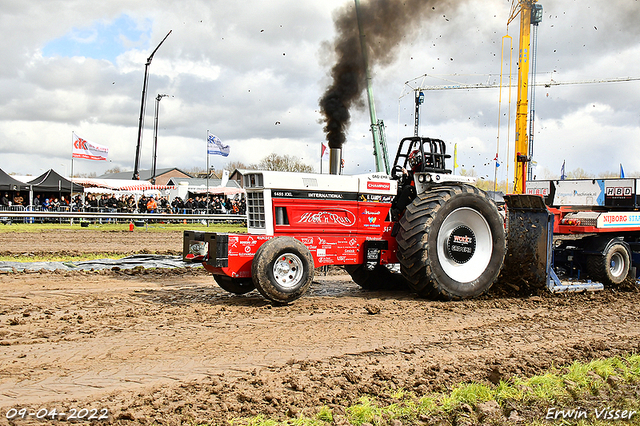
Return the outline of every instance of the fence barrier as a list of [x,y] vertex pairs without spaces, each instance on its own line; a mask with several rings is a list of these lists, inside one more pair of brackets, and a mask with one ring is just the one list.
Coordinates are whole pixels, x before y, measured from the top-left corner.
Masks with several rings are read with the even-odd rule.
[[235,222],[239,223],[246,222],[247,218],[246,214],[242,215],[236,214],[215,214],[209,213],[205,210],[200,211],[196,210],[188,213],[135,213],[99,212],[47,211],[47,210],[36,211],[24,210],[0,210],[0,221],[5,223],[15,221],[27,223],[52,221],[59,222],[68,219],[72,224],[75,219],[76,221],[93,220],[102,223],[122,223],[132,221],[178,222],[182,222],[186,221],[193,222]]

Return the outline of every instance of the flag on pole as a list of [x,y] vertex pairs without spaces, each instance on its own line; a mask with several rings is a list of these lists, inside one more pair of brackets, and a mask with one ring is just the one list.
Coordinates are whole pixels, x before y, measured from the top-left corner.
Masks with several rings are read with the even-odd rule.
[[73,133],[73,139],[72,158],[78,158],[91,160],[106,161],[107,159],[109,148],[104,146],[89,142],[79,137]]
[[622,164],[620,162],[620,178],[625,178],[625,176]]
[[223,145],[220,139],[216,136],[207,132],[208,137],[207,144],[207,153],[214,155],[221,155],[225,157],[229,155],[230,149],[228,145]]
[[500,167],[501,163],[500,165],[498,158],[498,153],[496,153],[496,155],[494,159],[496,166],[496,167]]
[[561,175],[560,180],[564,180],[566,179],[565,170],[565,165],[566,159],[563,163],[561,170]]
[[328,160],[329,158],[329,149],[327,145],[323,142],[322,141],[321,154],[321,160]]

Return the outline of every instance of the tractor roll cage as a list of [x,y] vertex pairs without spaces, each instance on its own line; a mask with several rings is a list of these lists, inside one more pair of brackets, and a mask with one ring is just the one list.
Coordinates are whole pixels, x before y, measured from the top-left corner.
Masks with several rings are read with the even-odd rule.
[[410,153],[415,150],[419,150],[423,160],[420,172],[429,172],[446,174],[450,174],[451,170],[446,169],[445,159],[452,157],[446,153],[446,146],[443,140],[414,136],[401,139],[394,163],[394,166],[399,165],[410,171],[411,167],[407,167],[408,160]]

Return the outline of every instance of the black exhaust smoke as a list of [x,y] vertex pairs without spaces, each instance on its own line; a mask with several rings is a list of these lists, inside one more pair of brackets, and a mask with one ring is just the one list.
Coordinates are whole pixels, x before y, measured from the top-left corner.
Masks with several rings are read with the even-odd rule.
[[[326,138],[331,149],[341,149],[346,139],[346,133],[350,120],[350,110],[353,106],[364,109],[365,105],[362,95],[367,83],[365,66],[360,45],[358,25],[355,4],[349,3],[339,10],[334,20],[337,35],[330,47],[336,58],[336,62],[331,71],[332,82],[320,100],[320,106],[325,126]],[[395,58],[396,49],[403,41],[412,39],[410,36],[419,29],[425,20],[445,14],[452,0],[365,0],[359,7],[359,17],[366,43],[370,70],[375,66],[390,64]]]

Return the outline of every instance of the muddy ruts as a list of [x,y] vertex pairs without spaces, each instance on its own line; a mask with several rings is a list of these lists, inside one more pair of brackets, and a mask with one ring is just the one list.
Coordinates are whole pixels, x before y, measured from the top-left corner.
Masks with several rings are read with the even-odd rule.
[[[346,131],[350,121],[350,110],[352,106],[365,107],[361,95],[366,86],[366,72],[361,50],[355,4],[350,0],[335,16],[336,37],[331,46],[331,55],[335,55],[335,62],[331,71],[332,82],[320,100],[320,105],[324,120],[326,137],[330,148],[341,148],[346,139]],[[370,68],[391,63],[395,58],[399,45],[405,41],[411,41],[415,32],[424,26],[426,20],[436,17],[443,17],[455,2],[451,0],[363,0],[360,4],[359,17],[366,43]]]

